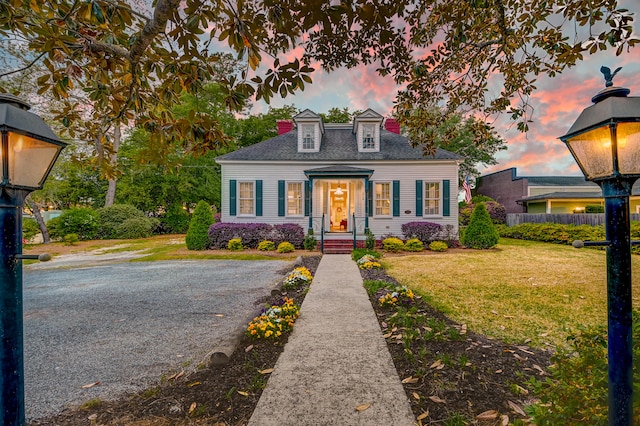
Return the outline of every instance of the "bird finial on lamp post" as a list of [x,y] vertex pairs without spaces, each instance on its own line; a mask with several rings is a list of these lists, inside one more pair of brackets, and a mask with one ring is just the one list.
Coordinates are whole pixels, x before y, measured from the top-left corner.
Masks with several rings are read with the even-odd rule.
[[622,67],[618,67],[612,74],[610,68],[603,65],[600,69],[601,73],[604,75],[605,81],[605,87],[609,87],[613,86],[613,79],[618,72],[622,69]]

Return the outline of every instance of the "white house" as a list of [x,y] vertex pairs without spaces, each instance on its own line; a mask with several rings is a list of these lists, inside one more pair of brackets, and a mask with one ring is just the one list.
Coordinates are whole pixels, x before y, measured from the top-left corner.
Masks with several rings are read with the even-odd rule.
[[354,118],[353,123],[338,124],[324,123],[321,117],[307,109],[295,116],[293,122],[279,122],[279,136],[218,157],[216,161],[221,165],[222,181],[222,201],[221,218],[223,222],[296,223],[328,238],[335,237],[364,239],[365,230],[370,229],[377,238],[390,233],[402,237],[401,225],[408,222],[425,221],[453,226],[456,234],[458,229],[458,167],[463,158],[458,155],[438,148],[432,156],[425,156],[420,148],[414,148],[406,137],[401,136],[399,127],[396,122],[369,109]]

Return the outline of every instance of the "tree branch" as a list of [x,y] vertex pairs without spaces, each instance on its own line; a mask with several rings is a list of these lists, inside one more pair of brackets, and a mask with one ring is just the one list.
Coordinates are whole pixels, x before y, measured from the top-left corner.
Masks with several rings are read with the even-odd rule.
[[165,30],[169,18],[173,11],[177,9],[180,3],[180,0],[158,0],[154,12],[152,19],[149,20],[138,37],[133,44],[129,53],[129,60],[133,63],[137,63],[153,40],[157,35]]
[[35,59],[25,66],[21,68],[6,72],[2,73],[0,73],[0,78],[7,76],[24,71],[30,68],[35,65],[35,63],[39,61],[46,53],[47,52],[42,52],[42,53],[35,58]]

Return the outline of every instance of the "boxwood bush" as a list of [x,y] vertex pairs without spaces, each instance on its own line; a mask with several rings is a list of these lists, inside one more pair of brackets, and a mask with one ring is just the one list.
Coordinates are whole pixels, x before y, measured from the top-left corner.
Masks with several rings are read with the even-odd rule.
[[277,252],[280,253],[289,253],[294,251],[295,249],[294,245],[292,243],[288,242],[285,241],[280,243],[277,248]]
[[420,240],[416,238],[411,238],[413,239],[410,239],[405,242],[403,250],[409,252],[418,252],[423,251],[424,247],[424,244]]
[[261,251],[273,251],[277,248],[274,242],[269,240],[263,240],[258,244],[257,249]]
[[200,201],[196,206],[191,219],[189,223],[189,227],[185,239],[186,245],[189,250],[205,250],[209,248],[211,243],[209,236],[209,228],[214,222],[214,217],[210,205],[205,201]]
[[[145,225],[141,222],[148,219],[143,212],[132,205],[122,204],[115,204],[111,206],[98,209],[100,224],[99,238],[104,239],[131,238],[138,238],[144,229],[149,228],[149,237],[152,228],[151,224]],[[126,227],[121,227],[128,219],[140,219],[131,223]],[[121,230],[128,235],[137,235],[133,237],[126,236],[118,231]],[[132,229],[137,227],[138,231]]]
[[145,238],[152,236],[154,227],[158,220],[152,220],[146,217],[131,218],[127,219],[122,223],[115,227],[115,232],[118,238],[128,239]]
[[382,243],[383,247],[384,250],[388,252],[398,252],[403,250],[404,246],[404,245],[403,241],[398,238],[393,237],[389,237],[384,239]]

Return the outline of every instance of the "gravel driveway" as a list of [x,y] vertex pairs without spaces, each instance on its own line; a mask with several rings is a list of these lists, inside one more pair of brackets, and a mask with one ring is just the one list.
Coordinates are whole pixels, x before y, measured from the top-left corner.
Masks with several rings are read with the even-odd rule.
[[[68,405],[76,405],[95,398],[112,399],[127,391],[140,390],[158,383],[162,376],[168,373],[196,367],[214,347],[228,343],[262,307],[256,301],[268,294],[292,263],[288,261],[243,261],[206,260],[202,261],[183,261],[120,263],[98,266],[66,268],[25,267],[24,276],[25,376],[26,417],[32,419],[55,413]],[[82,388],[98,382],[94,387]]]

